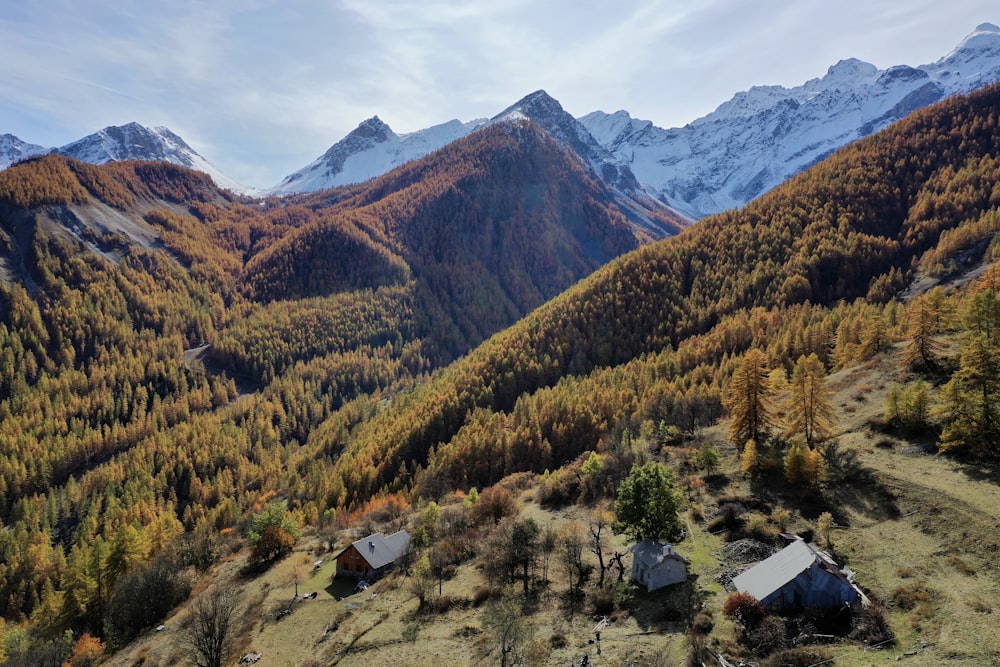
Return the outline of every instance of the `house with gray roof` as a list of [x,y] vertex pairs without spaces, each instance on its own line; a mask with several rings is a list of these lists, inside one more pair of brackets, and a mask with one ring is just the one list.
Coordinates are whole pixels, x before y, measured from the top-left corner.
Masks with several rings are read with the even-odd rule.
[[823,607],[839,607],[859,601],[866,605],[867,599],[853,582],[853,572],[846,568],[839,568],[830,556],[809,546],[805,541],[799,538],[780,551],[733,578],[733,584],[739,592],[748,593],[756,598],[769,610],[776,611],[814,606]]
[[659,543],[651,540],[642,540],[630,548],[633,555],[632,572],[633,579],[651,591],[686,580],[688,575],[687,568],[689,562],[675,551],[672,545]]
[[411,537],[407,531],[401,530],[388,536],[384,536],[380,533],[375,533],[356,541],[334,557],[337,563],[337,575],[352,576],[371,581],[378,579],[391,569],[400,558],[408,552]]

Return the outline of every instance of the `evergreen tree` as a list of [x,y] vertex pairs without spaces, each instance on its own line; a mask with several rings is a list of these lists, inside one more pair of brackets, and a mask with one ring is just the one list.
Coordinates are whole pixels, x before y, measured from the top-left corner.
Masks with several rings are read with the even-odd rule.
[[994,290],[987,290],[972,298],[964,313],[965,332],[961,340],[959,367],[942,390],[942,398],[937,413],[943,424],[940,447],[944,450],[963,449],[976,456],[983,458],[996,458],[1000,452],[1000,349],[1000,303]]
[[766,356],[764,352],[755,348],[747,352],[729,384],[727,391],[726,402],[731,418],[729,429],[729,438],[741,448],[749,439],[758,442],[767,437],[774,424],[770,411],[771,390]]
[[791,382],[791,393],[788,405],[788,425],[786,436],[801,434],[810,447],[830,436],[833,424],[833,408],[831,402],[830,393],[825,384],[825,369],[817,355],[813,353],[799,358],[795,366]]
[[906,335],[908,342],[904,352],[903,362],[913,368],[924,368],[931,369],[936,367],[943,348],[942,343],[935,337],[940,333],[941,325],[941,314],[938,309],[940,300],[924,295],[915,299],[910,305],[906,312]]

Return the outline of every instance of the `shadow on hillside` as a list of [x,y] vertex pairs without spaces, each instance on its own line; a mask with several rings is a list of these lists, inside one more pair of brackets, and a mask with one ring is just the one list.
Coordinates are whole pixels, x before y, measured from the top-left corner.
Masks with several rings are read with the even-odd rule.
[[685,633],[698,602],[697,597],[696,576],[690,576],[686,581],[649,592],[639,587],[632,602],[629,606],[629,612],[643,631]]
[[[356,594],[357,579],[342,576],[340,577],[334,577],[331,581],[330,585],[323,589],[332,597],[338,601]],[[362,599],[359,595],[358,600]]]
[[993,462],[958,461],[959,468],[964,475],[974,480],[984,482],[990,482],[1000,486],[1000,464]]
[[787,484],[782,471],[776,471],[770,476],[757,479],[752,485],[753,494],[766,502],[771,502],[779,497],[799,508],[804,519],[815,520],[821,513],[830,512],[837,525],[845,526],[850,523],[849,510],[877,520],[896,518],[900,513],[894,491],[886,485],[878,472],[862,463],[856,451],[852,449],[841,448],[838,443],[832,442],[823,449],[823,456],[826,467],[826,480],[820,493],[813,487],[792,487]]
[[874,519],[888,519],[897,518],[900,514],[895,492],[888,486],[877,472],[862,463],[856,450],[841,448],[837,442],[831,442],[824,451],[824,457],[827,467],[827,482],[823,495],[830,508],[822,511],[830,511],[838,523],[847,522],[847,517],[843,516],[843,509],[849,508]]

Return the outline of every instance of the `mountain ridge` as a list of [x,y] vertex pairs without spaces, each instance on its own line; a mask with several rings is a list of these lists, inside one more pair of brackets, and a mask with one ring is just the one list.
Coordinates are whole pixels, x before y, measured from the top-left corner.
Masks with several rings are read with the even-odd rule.
[[743,205],[846,144],[880,130],[917,109],[957,93],[965,93],[1000,79],[1000,27],[985,22],[938,62],[918,67],[899,65],[882,70],[856,59],[843,60],[830,67],[824,76],[812,79],[797,87],[759,86],[739,92],[712,112],[680,128],[663,129],[619,111],[611,115],[597,110],[580,119],[601,144],[630,166],[640,181],[666,203],[694,219]]
[[208,174],[219,187],[241,194],[252,193],[253,189],[230,178],[196,151],[179,136],[164,126],[149,128],[134,121],[118,126],[109,126],[60,147],[50,148],[28,143],[11,134],[0,135],[0,170],[6,169],[19,160],[48,153],[55,153],[97,165],[126,160],[164,161]]

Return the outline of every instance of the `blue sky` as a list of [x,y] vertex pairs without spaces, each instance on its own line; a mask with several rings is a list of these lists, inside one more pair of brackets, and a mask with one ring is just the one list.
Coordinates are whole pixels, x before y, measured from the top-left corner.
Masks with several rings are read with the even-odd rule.
[[494,0],[488,3],[451,0],[46,0],[6,1],[0,19],[0,130],[46,146],[62,145],[106,126],[131,122],[169,127],[225,173],[248,185],[267,187],[314,159],[366,118],[377,114],[400,134],[457,118],[464,121],[493,115],[526,94],[543,87],[573,115],[622,109],[665,128],[679,126],[706,114],[737,92],[753,85],[799,85],[843,58],[856,57],[884,68],[895,64],[922,65],[942,58],[981,22],[1000,23],[997,0],[794,0],[618,0]]

